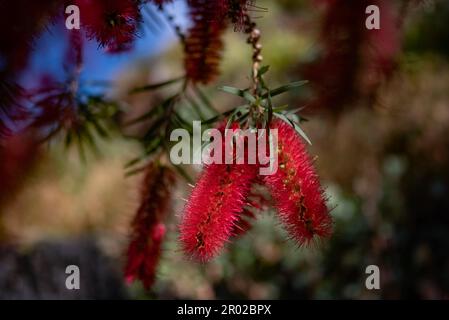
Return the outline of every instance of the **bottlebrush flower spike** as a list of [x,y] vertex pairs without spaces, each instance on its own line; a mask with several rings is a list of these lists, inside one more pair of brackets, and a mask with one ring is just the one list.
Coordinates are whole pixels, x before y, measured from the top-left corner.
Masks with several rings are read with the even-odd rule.
[[269,207],[269,202],[261,192],[255,186],[259,187],[263,182],[259,175],[253,183],[252,187],[249,194],[247,198],[247,203],[242,212],[238,213],[238,219],[235,224],[232,233],[233,237],[239,237],[244,235],[248,231],[252,228],[252,224],[256,218],[256,215],[264,210]]
[[245,27],[245,16],[249,14],[250,8],[255,7],[255,0],[221,0],[222,5],[221,6],[225,13],[229,18],[234,25],[234,31],[243,31]]
[[108,52],[119,52],[129,50],[136,35],[138,27],[138,24],[141,20],[138,1],[132,0],[78,0],[77,3],[80,7],[81,15],[81,20],[87,29],[87,35],[89,38],[96,39],[100,46],[105,47]]
[[17,0],[13,1],[0,1],[0,11],[1,15],[0,24],[0,55],[2,60],[0,77],[3,78],[6,74],[12,77],[11,81],[15,80],[17,74],[27,66],[28,58],[33,48],[33,44],[40,34],[44,31],[47,24],[50,21],[54,22],[61,12],[61,1],[57,0],[44,0],[38,1]]
[[[247,199],[253,183],[257,179],[258,166],[254,164],[220,164],[213,163],[205,167],[195,186],[185,207],[180,228],[180,239],[185,253],[202,262],[206,262],[215,256],[229,238],[237,233],[236,231],[246,211]],[[226,126],[222,125],[218,128],[223,133]],[[223,153],[223,163],[225,158]]]
[[224,16],[220,19],[221,6],[220,1],[188,0],[192,25],[189,29],[184,43],[185,59],[185,68],[187,77],[193,82],[207,84],[213,81],[219,75],[219,65],[221,58],[221,52],[223,48],[222,37],[226,27]]
[[[332,106],[332,112],[337,114],[350,104],[362,98],[373,98],[381,84],[390,77],[397,64],[397,57],[400,50],[401,33],[399,20],[401,16],[392,2],[387,0],[361,0],[353,2],[342,0],[314,0],[318,4],[324,4],[325,12],[320,38],[323,43],[323,53],[321,58],[305,68],[304,75],[314,84],[317,97],[310,103],[311,109],[327,106]],[[365,9],[370,5],[377,5],[380,9],[380,23],[382,27],[378,30],[368,30],[365,25],[366,16]]]
[[50,21],[54,21],[56,16],[60,13],[60,1],[56,0],[29,1],[23,0],[17,0],[15,1],[0,1],[0,11],[2,14],[0,21],[0,91],[0,141],[9,136],[13,135],[15,130],[14,123],[17,120],[23,120],[30,115],[27,109],[24,105],[24,99],[25,91],[18,83],[20,78],[21,72],[27,65],[28,59],[33,48],[33,44],[45,28],[46,24]]
[[161,166],[152,162],[148,167],[145,176],[141,192],[141,203],[132,222],[131,240],[127,252],[127,262],[124,274],[127,282],[131,282],[137,279],[141,280],[146,289],[150,289],[155,280],[156,271],[162,249],[162,244],[165,233],[165,229],[164,220],[167,214],[171,198],[170,190],[175,181],[175,175],[169,168]]
[[192,257],[204,262],[209,260],[216,255],[219,250],[223,247],[225,243],[233,234],[234,228],[239,218],[239,214],[243,211],[246,204],[246,198],[250,190],[251,185],[257,173],[257,167],[254,165],[238,164],[211,164],[206,167],[193,190],[185,209],[180,228],[180,239],[185,252]]
[[263,176],[265,183],[269,189],[280,217],[284,225],[291,235],[300,245],[309,243],[315,236],[326,237],[331,234],[332,222],[319,181],[305,147],[299,136],[293,128],[283,121],[277,120],[272,123],[271,128],[278,129],[278,153],[277,157],[278,165],[278,169],[276,173],[272,175]]
[[238,213],[238,218],[234,225],[232,232],[231,231],[232,236],[237,237],[243,236],[247,232],[251,229],[252,225],[252,219],[253,221],[256,217],[255,213],[249,208],[245,207],[242,212]]

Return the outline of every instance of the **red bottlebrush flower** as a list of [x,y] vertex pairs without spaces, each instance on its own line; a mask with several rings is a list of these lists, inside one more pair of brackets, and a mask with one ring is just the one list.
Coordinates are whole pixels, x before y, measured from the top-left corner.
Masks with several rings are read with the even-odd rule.
[[[380,84],[390,76],[396,64],[396,58],[400,48],[400,31],[399,16],[390,0],[363,0],[352,2],[341,0],[316,0],[316,3],[325,3],[325,14],[321,34],[321,39],[324,45],[322,57],[306,68],[305,75],[315,87],[317,97],[311,102],[312,108],[329,107],[334,113],[338,113],[353,102],[363,98],[373,98]],[[370,5],[378,5],[381,13],[380,18],[381,29],[377,30],[368,30],[365,25],[366,16],[365,9]]]
[[394,4],[390,1],[382,0],[378,0],[373,3],[379,6],[380,13],[380,29],[371,30],[367,30],[367,39],[361,53],[364,67],[361,71],[361,88],[360,90],[362,95],[369,97],[375,94],[379,86],[392,75],[397,65],[397,58],[401,49],[401,19],[401,15],[406,13],[400,13],[396,10]]
[[212,82],[219,74],[219,65],[223,48],[222,36],[227,26],[228,19],[234,24],[236,30],[243,30],[246,16],[250,7],[254,5],[254,1],[246,0],[219,0],[215,1],[193,0],[188,0],[192,25],[189,29],[184,43],[185,59],[185,68],[187,77],[193,82],[207,84]]
[[254,183],[252,188],[247,198],[247,203],[242,212],[238,213],[238,219],[235,224],[233,229],[232,234],[235,237],[243,236],[245,233],[251,229],[253,221],[256,219],[256,215],[267,207],[268,207],[268,200],[260,193],[254,189],[255,185],[263,182],[258,178]]
[[[180,228],[180,238],[184,251],[195,259],[205,262],[214,257],[230,237],[239,233],[239,227],[245,228],[245,218],[253,215],[246,209],[252,203],[248,199],[252,184],[257,180],[258,168],[256,164],[235,164],[236,150],[232,150],[234,160],[233,164],[225,164],[225,141],[222,145],[222,164],[214,163],[205,166],[195,186],[185,207]],[[224,136],[226,122],[222,122],[218,128]],[[231,126],[232,129],[239,129],[236,123]]]
[[243,31],[245,27],[245,16],[247,16],[249,12],[251,7],[255,7],[255,0],[221,0],[222,5],[222,9],[226,13],[225,16],[229,17],[230,21],[234,24],[234,31]]
[[141,203],[132,222],[131,240],[127,252],[127,261],[124,273],[127,282],[131,282],[137,279],[141,280],[146,289],[150,289],[155,280],[156,270],[160,257],[162,249],[162,244],[165,233],[165,228],[164,221],[166,217],[171,198],[171,194],[170,190],[175,182],[175,174],[168,168],[155,163],[151,163],[146,171],[141,192]]
[[306,78],[309,79],[315,88],[317,97],[311,104],[313,108],[328,107],[336,113],[345,107],[353,98],[356,92],[357,72],[361,62],[359,52],[362,44],[365,31],[365,22],[366,16],[365,11],[366,5],[365,0],[352,3],[342,0],[321,0],[315,2],[321,2],[325,3],[325,14],[320,36],[323,44],[323,52],[321,57],[311,65],[306,68]]
[[[263,190],[263,186],[264,182],[262,176],[258,175],[253,181],[252,185],[246,200],[246,204],[243,209],[238,215],[238,218],[234,226],[232,233],[233,237],[238,237],[242,236],[248,232],[252,227],[253,223],[257,217],[258,214],[262,212],[270,206],[270,201],[266,198],[265,194],[265,190]],[[269,154],[267,152],[267,157]]]
[[243,211],[251,185],[257,174],[257,168],[255,165],[239,164],[212,164],[205,167],[191,194],[188,202],[185,208],[180,228],[180,239],[185,252],[189,255],[199,260],[204,262],[214,257],[232,235],[235,225],[239,218],[239,214]]
[[244,207],[242,212],[238,213],[238,218],[234,225],[233,229],[231,233],[234,237],[238,237],[242,236],[248,232],[251,228],[252,226],[252,222],[256,217],[255,213],[250,209],[252,208]]
[[134,40],[138,30],[138,24],[141,19],[138,1],[130,0],[78,0],[77,4],[80,8],[82,22],[87,29],[87,34],[89,38],[95,39],[101,46],[106,48],[108,52],[119,52],[129,50]]
[[219,65],[221,58],[221,52],[223,48],[222,37],[226,27],[225,19],[217,19],[221,11],[220,1],[188,0],[192,25],[189,29],[184,43],[185,59],[185,68],[187,77],[193,82],[207,84],[213,81],[219,75]]
[[277,172],[263,177],[265,184],[269,189],[282,222],[291,235],[300,245],[309,243],[315,236],[324,237],[331,235],[332,221],[328,211],[321,186],[305,147],[299,136],[291,126],[280,120],[275,120],[270,127],[278,130],[278,152],[277,156],[278,168]]
[[60,14],[61,1],[57,0],[27,1],[28,0],[17,0],[13,1],[0,1],[0,11],[1,15],[0,24],[0,55],[2,60],[0,70],[0,78],[6,75],[16,76],[19,71],[26,67],[29,55],[32,50],[34,41],[51,21]]
[[15,131],[14,124],[15,120],[23,120],[28,114],[23,105],[22,99],[24,95],[23,89],[17,83],[21,71],[26,67],[29,56],[33,48],[33,42],[40,34],[48,23],[52,21],[54,17],[58,15],[61,3],[57,0],[28,1],[24,0],[18,0],[16,1],[0,1],[0,11],[2,14],[0,21],[0,129],[0,140],[7,136],[11,136]]

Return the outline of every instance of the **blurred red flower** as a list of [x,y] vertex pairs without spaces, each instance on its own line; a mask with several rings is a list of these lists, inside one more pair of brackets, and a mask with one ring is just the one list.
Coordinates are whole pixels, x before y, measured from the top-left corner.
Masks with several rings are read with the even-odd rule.
[[157,267],[162,250],[162,245],[165,232],[165,228],[164,221],[167,215],[171,199],[171,189],[175,181],[174,173],[168,168],[156,163],[151,163],[146,170],[141,191],[141,202],[136,214],[132,222],[131,229],[130,243],[127,252],[127,260],[124,273],[127,282],[131,282],[137,279],[141,280],[146,289],[150,289],[155,280]]

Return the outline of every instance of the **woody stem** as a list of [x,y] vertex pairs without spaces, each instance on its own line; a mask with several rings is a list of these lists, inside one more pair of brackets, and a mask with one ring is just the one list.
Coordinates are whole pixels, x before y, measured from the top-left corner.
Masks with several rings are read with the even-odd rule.
[[263,58],[261,54],[262,46],[260,42],[260,35],[261,35],[260,31],[257,27],[256,23],[252,22],[249,16],[245,15],[244,17],[245,33],[249,35],[247,39],[247,43],[251,45],[253,50],[252,61],[252,93],[256,98],[258,95],[258,88],[259,82],[258,71],[262,62]]

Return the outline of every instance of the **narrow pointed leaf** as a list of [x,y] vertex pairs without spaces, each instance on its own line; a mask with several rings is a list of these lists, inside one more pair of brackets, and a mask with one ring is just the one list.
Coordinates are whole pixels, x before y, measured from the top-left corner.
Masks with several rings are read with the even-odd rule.
[[186,78],[183,76],[177,78],[162,82],[153,84],[146,85],[141,87],[135,88],[130,91],[130,94],[138,93],[140,92],[149,91],[157,89],[173,84],[182,80]]
[[[309,82],[306,80],[302,81],[299,81],[290,83],[277,88],[270,91],[271,97],[273,97],[291,90],[294,89],[295,89],[304,85]],[[263,95],[262,98],[266,99],[268,95],[267,93]]]

